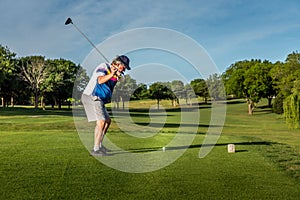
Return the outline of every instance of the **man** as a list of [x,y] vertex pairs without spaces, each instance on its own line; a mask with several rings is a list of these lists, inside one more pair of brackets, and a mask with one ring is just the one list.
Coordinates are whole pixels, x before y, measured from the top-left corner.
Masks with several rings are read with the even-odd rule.
[[88,84],[84,91],[82,96],[82,100],[89,123],[90,121],[96,121],[96,124],[94,132],[94,147],[91,153],[93,155],[107,155],[107,149],[103,146],[102,142],[107,131],[111,123],[111,120],[107,111],[105,104],[110,102],[112,95],[113,90],[117,82],[126,69],[130,70],[129,62],[130,62],[129,58],[125,55],[121,55],[116,57],[111,64],[107,63],[103,63],[96,67]]

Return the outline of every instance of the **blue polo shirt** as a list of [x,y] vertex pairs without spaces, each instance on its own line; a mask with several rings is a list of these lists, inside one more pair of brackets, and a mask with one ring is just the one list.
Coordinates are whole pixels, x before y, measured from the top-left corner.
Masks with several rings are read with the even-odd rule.
[[104,76],[110,74],[110,65],[107,63],[102,63],[95,69],[89,82],[84,92],[83,93],[87,95],[90,95],[96,97],[101,100],[105,104],[110,102],[112,96],[113,90],[118,80],[115,76],[106,82],[101,84],[98,83],[98,77],[100,76]]

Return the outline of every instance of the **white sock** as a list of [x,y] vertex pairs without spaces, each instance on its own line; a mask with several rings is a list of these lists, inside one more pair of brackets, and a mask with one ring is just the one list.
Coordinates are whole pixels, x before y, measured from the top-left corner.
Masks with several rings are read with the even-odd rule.
[[99,151],[100,147],[98,146],[94,146],[94,151]]

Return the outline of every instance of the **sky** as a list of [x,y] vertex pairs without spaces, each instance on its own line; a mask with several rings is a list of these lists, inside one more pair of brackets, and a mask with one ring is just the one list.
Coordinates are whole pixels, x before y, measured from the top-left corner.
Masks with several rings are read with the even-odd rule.
[[49,59],[62,58],[70,60],[83,66],[90,73],[98,62],[103,62],[102,58],[82,35],[71,25],[66,26],[64,23],[68,17],[72,17],[73,22],[97,47],[110,61],[117,55],[125,54],[130,57],[132,70],[127,72],[140,82],[168,81],[174,79],[179,79],[188,82],[198,77],[202,78],[207,77],[209,73],[222,73],[232,64],[240,60],[259,59],[273,62],[285,60],[288,54],[299,51],[300,45],[300,0],[253,0],[249,1],[243,0],[111,0],[53,0],[49,1],[31,0],[0,0],[0,44],[7,47],[19,57],[35,55],[42,55]]

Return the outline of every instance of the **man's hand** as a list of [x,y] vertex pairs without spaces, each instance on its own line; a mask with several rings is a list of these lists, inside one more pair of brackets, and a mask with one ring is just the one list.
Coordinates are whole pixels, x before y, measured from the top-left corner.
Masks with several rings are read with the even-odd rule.
[[120,78],[121,77],[121,73],[117,67],[116,66],[112,66],[111,69],[111,73],[112,73],[118,77]]
[[117,67],[113,66],[111,68],[111,73],[114,75],[116,75],[118,71]]
[[98,79],[98,83],[101,84],[106,82],[110,79],[115,75],[120,76],[121,74],[118,69],[117,67],[113,66],[111,66],[110,71],[111,69],[111,73],[107,75],[103,76],[99,76]]

